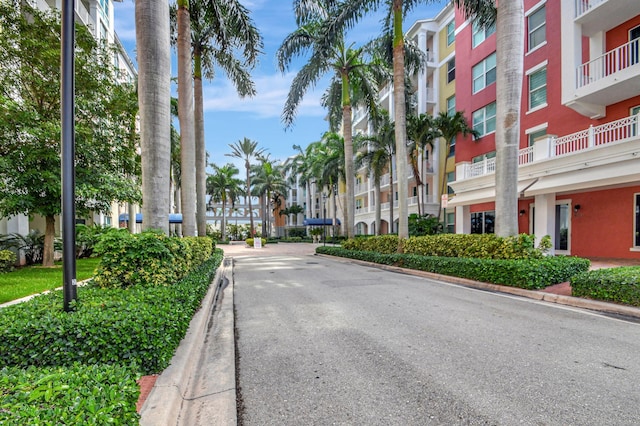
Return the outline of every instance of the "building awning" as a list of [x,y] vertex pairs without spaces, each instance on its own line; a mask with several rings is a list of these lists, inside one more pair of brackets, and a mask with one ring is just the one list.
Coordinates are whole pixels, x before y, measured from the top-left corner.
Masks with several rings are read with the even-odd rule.
[[[181,224],[182,222],[182,214],[170,214],[168,215],[169,223],[174,224]],[[119,217],[119,222],[128,222],[129,220],[129,215],[125,213],[126,214],[120,214]],[[137,212],[136,217],[136,223],[142,223],[142,214]]]
[[[495,191],[495,185],[494,187],[475,189],[477,190],[466,191],[456,195],[447,202],[447,207],[452,207],[477,204],[487,202],[495,201],[496,192]],[[528,189],[539,179],[529,179],[519,182],[518,187],[518,194],[521,198],[524,190],[528,196]]]
[[[305,226],[332,226],[334,225],[333,220],[332,218],[324,218],[326,219],[318,218],[306,218],[308,219],[304,219],[303,224]],[[341,225],[341,224],[340,220],[336,218],[335,221],[336,221],[335,225]]]

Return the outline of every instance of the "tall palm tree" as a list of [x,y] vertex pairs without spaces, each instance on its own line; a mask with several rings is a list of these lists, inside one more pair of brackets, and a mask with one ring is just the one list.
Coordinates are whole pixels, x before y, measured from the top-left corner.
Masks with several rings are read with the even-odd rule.
[[234,208],[235,202],[243,192],[242,187],[243,181],[234,177],[240,172],[233,164],[230,163],[223,166],[211,165],[214,171],[213,175],[208,176],[206,188],[207,194],[210,195],[213,202],[222,202],[221,239],[226,241],[226,215],[227,203],[231,203],[232,210]]
[[[381,177],[386,169],[389,174],[389,192],[390,216],[389,220],[388,233],[393,233],[394,216],[393,212],[394,198],[393,157],[396,152],[395,135],[395,123],[390,121],[388,114],[384,112],[380,121],[377,123],[374,134],[370,136],[359,138],[359,144],[367,144],[367,152],[360,152],[356,158],[357,165],[366,165],[371,171],[373,175],[376,194],[376,208],[375,219],[376,235],[380,234],[381,209],[380,196]],[[403,180],[399,177],[398,181]]]
[[246,172],[246,197],[248,201],[250,222],[250,228],[251,238],[255,234],[251,196],[251,181],[250,172],[252,159],[259,157],[265,152],[265,148],[258,148],[258,142],[245,138],[242,140],[237,141],[233,144],[228,145],[232,149],[232,153],[224,155],[244,160]]
[[214,79],[216,67],[222,70],[234,86],[241,97],[256,95],[255,85],[248,72],[255,66],[263,45],[262,37],[250,18],[248,10],[237,0],[191,0],[189,4],[191,23],[191,44],[193,59],[195,142],[196,164],[196,190],[197,204],[196,217],[198,236],[206,235],[206,211],[205,200],[206,158],[203,109],[203,77],[209,80]]
[[[425,178],[421,174],[421,170],[425,173],[425,154],[428,148],[433,152],[436,140],[440,135],[438,131],[434,128],[434,119],[430,114],[424,114],[417,115],[410,115],[407,119],[407,137],[410,143],[409,145],[411,165],[417,185],[424,187]],[[426,194],[422,190],[418,192],[418,213],[421,215]],[[421,194],[423,198],[422,203],[419,200]]]
[[136,42],[138,54],[138,82],[142,179],[142,190],[143,198],[142,211],[144,219],[143,224],[144,229],[161,229],[165,234],[169,235],[169,223],[167,218],[170,208],[169,180],[170,176],[170,90],[170,51],[169,6],[167,2],[138,1],[135,5],[136,35]]
[[[445,194],[446,188],[446,163],[453,139],[459,134],[466,136],[471,135],[478,138],[479,133],[469,126],[462,112],[458,111],[454,114],[450,116],[446,111],[442,111],[435,119],[433,124],[435,128],[444,141],[444,147],[443,152],[444,161],[440,168],[442,173],[441,182],[440,195]],[[441,217],[442,204],[440,200],[438,211],[438,221]]]
[[[365,105],[375,110],[378,90],[376,77],[382,74],[383,64],[377,61],[366,62],[364,48],[353,48],[353,44],[346,47],[342,35],[328,36],[331,29],[329,18],[337,12],[338,2],[325,0],[295,2],[296,16],[299,28],[287,36],[277,52],[278,65],[281,71],[285,72],[293,59],[304,53],[310,53],[309,59],[293,80],[283,112],[283,121],[288,128],[293,122],[297,108],[308,88],[314,86],[326,73],[333,73],[334,77],[330,90],[324,102],[325,106],[332,104],[331,100],[339,99],[341,107],[341,122],[344,141],[346,184],[346,212],[344,224],[348,237],[354,237],[354,180],[352,130],[352,98],[354,92],[358,92]],[[334,124],[331,129],[336,130],[335,115],[330,110],[330,116]],[[379,68],[379,74],[372,69]]]
[[495,233],[500,236],[516,235],[518,231],[518,193],[517,189],[518,173],[518,154],[520,131],[520,114],[523,76],[524,10],[523,0],[501,1],[497,3],[493,0],[455,0],[456,5],[462,9],[467,17],[478,21],[481,26],[496,24],[497,75],[496,80],[496,120],[498,124],[495,135],[496,151],[496,197],[495,201],[496,215]]
[[293,149],[299,152],[293,156],[288,158],[285,162],[285,173],[289,173],[290,179],[289,184],[295,184],[304,186],[306,195],[306,212],[302,212],[308,217],[313,217],[311,198],[311,183],[313,180],[311,173],[311,158],[313,151],[313,145],[311,144],[304,150],[298,145],[294,144]]
[[183,236],[196,236],[196,206],[195,139],[193,100],[193,77],[191,55],[191,34],[189,4],[189,0],[177,0],[176,6],[177,34],[178,100],[178,115],[180,127],[181,159],[181,192],[182,232]]
[[267,204],[274,201],[278,204],[286,193],[288,187],[286,183],[283,166],[274,164],[274,161],[261,157],[261,164],[255,167],[256,172],[253,179],[253,183],[256,195],[258,194],[265,204],[262,207],[265,213],[263,217],[263,236],[268,234],[270,224]]

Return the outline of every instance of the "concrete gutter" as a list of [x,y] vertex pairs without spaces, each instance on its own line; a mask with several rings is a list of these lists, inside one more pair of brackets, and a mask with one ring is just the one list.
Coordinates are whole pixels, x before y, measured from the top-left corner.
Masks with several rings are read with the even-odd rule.
[[225,258],[215,277],[199,311],[194,315],[185,337],[181,342],[170,364],[157,379],[140,412],[141,417],[140,424],[153,426],[168,425],[188,425],[237,424],[235,368],[235,351],[233,293],[233,259]]
[[640,308],[578,297],[561,295],[540,291],[529,290],[501,285],[486,283],[469,279],[455,277],[422,271],[374,263],[355,259],[333,256],[322,254],[316,254],[316,255],[363,265],[393,272],[417,276],[483,290],[510,294],[537,300],[560,304],[573,307],[592,310],[598,312],[640,319]]

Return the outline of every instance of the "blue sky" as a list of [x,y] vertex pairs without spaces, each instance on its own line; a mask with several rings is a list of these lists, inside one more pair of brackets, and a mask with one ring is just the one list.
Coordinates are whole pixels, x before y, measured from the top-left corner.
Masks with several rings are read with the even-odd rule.
[[[243,0],[243,4],[250,10],[255,24],[264,38],[264,53],[252,74],[258,93],[254,98],[240,99],[222,72],[218,72],[215,79],[204,83],[206,148],[209,155],[209,161],[220,165],[230,162],[241,164],[224,155],[230,152],[229,145],[246,137],[256,141],[271,154],[270,159],[284,160],[295,153],[292,147],[295,143],[304,147],[310,143],[319,140],[329,126],[324,119],[325,111],[320,105],[320,99],[326,87],[327,78],[313,90],[308,92],[298,109],[297,118],[292,128],[285,130],[280,117],[291,82],[303,62],[294,63],[289,72],[283,75],[276,67],[275,53],[285,36],[296,29],[291,0]],[[135,36],[134,1],[114,3],[115,27],[117,33],[135,64]],[[380,16],[372,15],[361,22],[348,36],[348,40],[361,44],[380,34]],[[405,19],[405,30],[417,20],[435,17],[447,0],[419,6]],[[177,70],[173,68],[172,75],[176,75]]]

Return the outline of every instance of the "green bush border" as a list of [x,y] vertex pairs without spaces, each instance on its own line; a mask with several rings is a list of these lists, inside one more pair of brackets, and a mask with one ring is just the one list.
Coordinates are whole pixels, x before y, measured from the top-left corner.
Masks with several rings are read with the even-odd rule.
[[633,306],[640,307],[640,266],[631,266],[627,267],[605,268],[581,273],[571,279],[572,295],[578,297],[584,297],[598,300],[609,301]]

